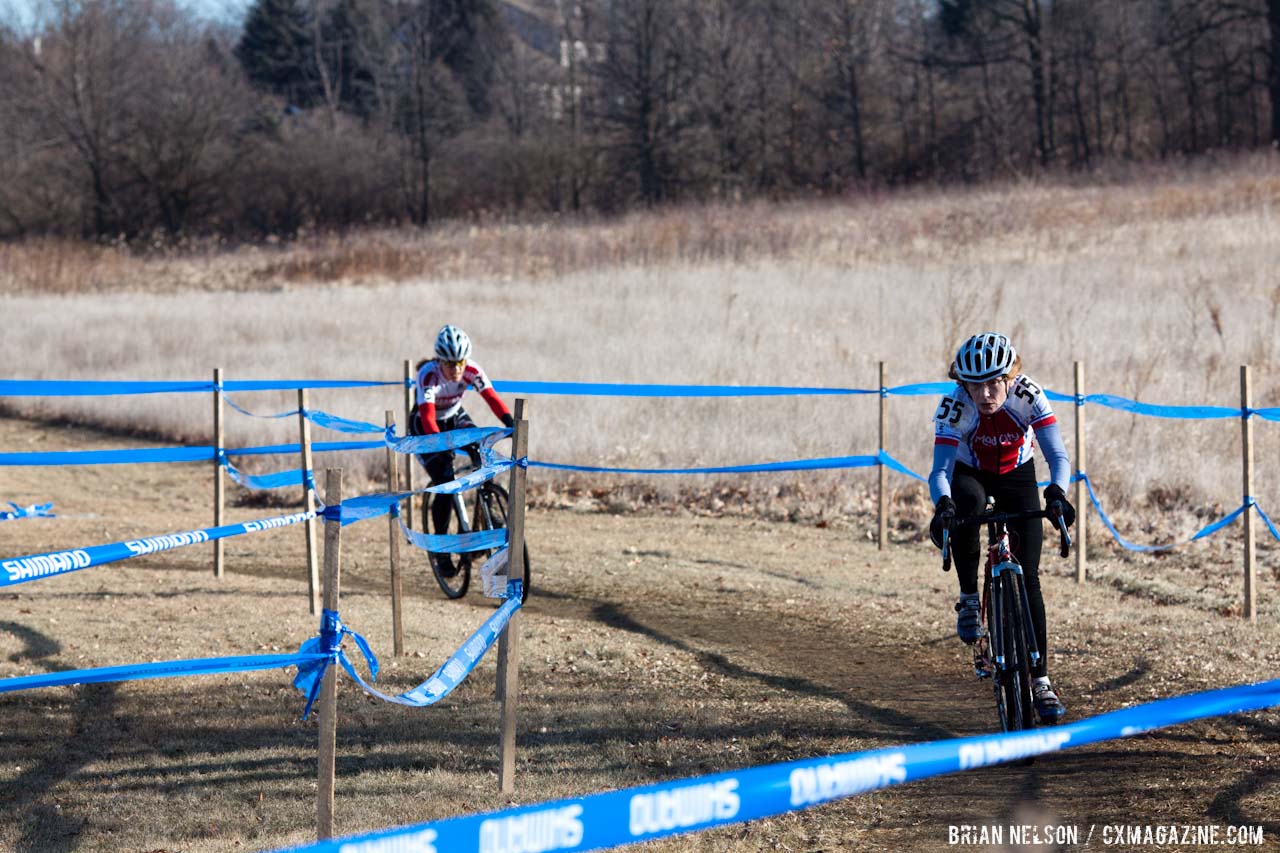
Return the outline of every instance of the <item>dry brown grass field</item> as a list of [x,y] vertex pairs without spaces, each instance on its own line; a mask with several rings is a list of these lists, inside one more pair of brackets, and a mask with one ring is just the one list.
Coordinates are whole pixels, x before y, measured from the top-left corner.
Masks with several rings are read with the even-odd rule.
[[[572,223],[452,225],[433,231],[310,237],[294,244],[147,252],[41,243],[0,246],[1,364],[12,379],[206,379],[217,365],[231,378],[399,378],[402,360],[425,355],[438,325],[455,321],[474,336],[477,359],[496,379],[874,387],[877,361],[889,362],[889,384],[940,380],[957,341],[987,326],[1009,331],[1037,380],[1069,393],[1072,360],[1085,361],[1088,389],[1160,403],[1238,405],[1238,364],[1254,365],[1254,405],[1280,406],[1277,370],[1280,164],[1268,157],[1108,183],[1024,185],[792,205],[691,208]],[[954,582],[920,538],[924,487],[894,477],[892,548],[876,551],[870,469],[817,474],[645,479],[531,474],[534,593],[526,612],[517,801],[523,803],[775,761],[990,731],[993,714],[954,637]],[[314,830],[316,733],[286,672],[40,690],[0,698],[0,850],[256,851],[309,840]],[[925,781],[777,819],[649,845],[654,851],[946,849],[948,824],[1000,822],[1262,824],[1269,848],[1280,848],[1280,716],[1273,712],[1213,720],[1069,752],[1034,764]],[[1239,526],[1162,557],[1123,553],[1091,522],[1091,584],[1056,557],[1044,560],[1054,674],[1074,719],[1173,694],[1276,677],[1280,662],[1280,555],[1262,531],[1258,624],[1240,621]],[[203,545],[5,589],[0,677],[148,660],[292,650],[316,631],[306,606],[302,532],[297,527],[227,540],[229,576],[215,582]],[[685,400],[533,397],[530,456],[579,464],[681,467],[875,452],[875,397]],[[345,834],[507,805],[496,791],[496,718],[491,660],[440,707],[416,712],[381,704],[343,682],[339,725],[338,830]],[[1185,536],[1240,502],[1239,422],[1160,421],[1089,408],[1089,471],[1126,537],[1150,543]],[[209,526],[211,485],[206,465],[3,468],[0,501],[53,502],[59,517],[0,524],[2,557]],[[364,522],[345,534],[343,618],[383,655],[385,687],[404,690],[428,676],[493,607],[477,595],[445,602],[418,561],[409,581],[409,656],[391,660],[385,522]],[[203,395],[5,401],[0,451],[136,447],[209,440],[210,402]],[[933,398],[892,398],[887,449],[918,471],[928,466]],[[314,393],[313,407],[377,423],[401,396],[388,389]],[[1256,423],[1259,503],[1280,518],[1280,424]],[[295,441],[295,424],[228,415],[228,446]],[[382,453],[321,458],[348,469],[352,491],[377,490]],[[233,488],[232,522],[277,513],[260,498]],[[237,395],[259,413],[293,408],[287,394]]]

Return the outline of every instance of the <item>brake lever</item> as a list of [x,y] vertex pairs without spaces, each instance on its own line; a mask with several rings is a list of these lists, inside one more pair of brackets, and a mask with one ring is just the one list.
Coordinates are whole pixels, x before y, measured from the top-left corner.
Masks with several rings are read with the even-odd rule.
[[1067,558],[1070,554],[1072,541],[1066,526],[1060,501],[1055,501],[1049,509],[1049,515],[1054,525],[1058,530],[1060,534],[1060,557]]

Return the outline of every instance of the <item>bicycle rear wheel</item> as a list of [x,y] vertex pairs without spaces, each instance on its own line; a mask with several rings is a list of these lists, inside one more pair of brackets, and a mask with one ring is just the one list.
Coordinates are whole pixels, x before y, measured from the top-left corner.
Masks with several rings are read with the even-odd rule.
[[[461,554],[439,555],[428,553],[428,559],[435,579],[447,598],[458,599],[465,595],[469,587],[473,555],[469,553]],[[431,515],[429,505],[434,500],[444,499],[450,501],[449,523],[447,530],[436,533],[460,533],[462,527],[452,504],[451,495],[426,495],[422,501],[422,527],[424,531],[430,530]],[[443,571],[437,556],[443,556],[449,558],[453,574]]]
[[[476,508],[473,521],[477,530],[505,528],[507,523],[509,499],[508,494],[504,487],[494,482],[489,482],[477,489]],[[523,547],[523,578],[522,603],[526,602],[530,592],[530,565],[527,541]],[[475,552],[481,565],[490,552]]]
[[1032,710],[1028,648],[1027,640],[1028,617],[1022,606],[1021,578],[1012,572],[1004,572],[994,583],[995,591],[993,598],[999,601],[999,623],[995,628],[1001,632],[1001,647],[1004,658],[1003,666],[997,664],[995,685],[996,703],[1002,729],[1007,732],[1031,729],[1035,726]]

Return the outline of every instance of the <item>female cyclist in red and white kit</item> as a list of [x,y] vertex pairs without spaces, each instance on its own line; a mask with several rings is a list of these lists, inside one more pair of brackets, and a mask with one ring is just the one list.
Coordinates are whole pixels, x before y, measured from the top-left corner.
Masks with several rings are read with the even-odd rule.
[[[947,375],[958,383],[942,400],[934,417],[935,438],[933,467],[928,481],[936,509],[929,531],[935,544],[941,547],[942,533],[956,517],[975,516],[984,510],[988,494],[996,498],[998,510],[1009,512],[1040,510],[1033,456],[1038,441],[1048,464],[1051,483],[1043,490],[1046,504],[1060,502],[1065,525],[1072,525],[1076,513],[1064,494],[1070,478],[1070,463],[1052,408],[1041,387],[1022,372],[1021,360],[1005,335],[989,332],[970,337],[959,349]],[[1038,573],[1043,534],[1041,518],[1009,522],[1011,549],[1023,571],[1037,643],[1043,654],[1031,673],[1035,708],[1044,722],[1057,722],[1066,713],[1047,676],[1047,638],[1045,611]],[[951,546],[960,587],[957,629],[961,641],[975,643],[982,634],[977,575],[980,554],[979,529],[971,525],[953,529]]]
[[[514,424],[513,416],[494,389],[480,365],[468,361],[472,348],[471,342],[466,333],[452,325],[446,325],[438,332],[434,347],[435,358],[419,364],[415,382],[417,411],[410,423],[410,433],[417,435],[431,434],[477,426],[461,404],[464,393],[469,388],[479,392],[495,415],[509,428]],[[432,486],[455,480],[453,450],[419,455],[418,459],[428,472]],[[431,504],[431,514],[436,533],[447,533],[453,506],[451,496],[437,494]],[[457,573],[449,554],[433,555],[438,571],[447,578]]]

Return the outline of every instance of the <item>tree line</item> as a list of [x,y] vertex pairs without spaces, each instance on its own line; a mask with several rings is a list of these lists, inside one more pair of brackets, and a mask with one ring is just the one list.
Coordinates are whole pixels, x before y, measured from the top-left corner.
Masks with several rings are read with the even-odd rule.
[[1280,0],[518,0],[255,0],[240,26],[205,22],[167,0],[43,0],[35,25],[0,25],[0,236],[60,235],[102,239],[173,239],[196,234],[251,238],[374,223],[427,225],[441,218],[535,212],[611,211],[672,201],[832,194],[924,182],[965,182],[1280,143]]

